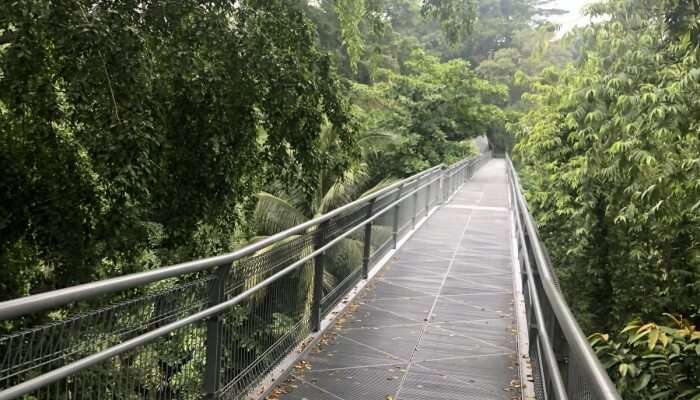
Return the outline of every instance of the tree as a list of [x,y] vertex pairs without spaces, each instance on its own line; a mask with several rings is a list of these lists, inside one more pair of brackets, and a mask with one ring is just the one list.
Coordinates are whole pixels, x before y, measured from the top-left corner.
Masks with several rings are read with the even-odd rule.
[[[371,175],[367,164],[360,158],[340,174],[335,174],[329,170],[321,170],[318,176],[317,185],[310,199],[292,187],[278,185],[268,193],[264,191],[257,194],[257,203],[253,217],[253,222],[257,235],[254,240],[286,230],[331,211],[385,185],[389,180],[378,180]],[[354,269],[361,265],[364,244],[362,232],[358,231],[333,246],[326,254],[326,264],[324,269],[323,284],[324,291],[328,293]],[[357,139],[362,148],[365,159],[376,152],[384,142],[392,139],[391,135],[378,133],[367,133]],[[313,286],[309,280],[312,276],[301,269],[298,274],[299,284],[297,292],[304,296],[306,313],[310,312]],[[337,135],[329,126],[323,132],[320,143],[322,151],[331,152],[340,144]],[[381,243],[390,236],[390,232],[379,229],[375,224],[373,242]],[[279,246],[284,247],[287,243],[281,242]],[[319,227],[311,227],[311,233]],[[273,246],[267,251],[275,251]],[[294,241],[295,235],[289,239]]]
[[[232,233],[250,207],[263,171],[296,182],[306,193],[310,192],[318,170],[342,171],[350,157],[352,145],[347,107],[329,57],[319,49],[316,30],[294,2],[249,0],[233,3],[190,2],[179,4],[149,3],[127,0],[97,4],[88,0],[64,3],[25,0],[16,2],[0,16],[0,32],[7,42],[0,53],[0,160],[6,172],[0,179],[0,261],[10,273],[1,275],[2,299],[60,287],[230,249]],[[339,145],[334,155],[318,152],[321,127],[327,120],[338,133]]]
[[[587,330],[616,330],[634,317],[649,319],[664,312],[695,316],[700,295],[699,211],[700,185],[698,104],[694,94],[698,89],[700,74],[697,47],[697,29],[693,23],[684,24],[673,18],[676,2],[655,3],[640,0],[603,3],[591,6],[593,15],[605,14],[609,18],[586,29],[583,44],[583,57],[579,65],[561,71],[547,70],[532,85],[531,93],[526,96],[532,107],[519,123],[517,154],[527,185],[528,197],[559,271],[563,288]],[[698,7],[690,5],[687,14],[698,15]]]
[[388,146],[382,159],[376,164],[370,161],[371,169],[385,175],[406,176],[437,164],[454,162],[469,156],[474,150],[467,140],[487,133],[503,122],[503,114],[499,106],[505,103],[505,87],[494,85],[477,77],[470,69],[468,63],[458,60],[443,63],[417,48],[403,62],[403,74],[381,69],[377,75],[377,83],[372,86],[357,85],[352,101],[360,108],[357,113],[361,128],[373,132],[393,132],[400,138]]

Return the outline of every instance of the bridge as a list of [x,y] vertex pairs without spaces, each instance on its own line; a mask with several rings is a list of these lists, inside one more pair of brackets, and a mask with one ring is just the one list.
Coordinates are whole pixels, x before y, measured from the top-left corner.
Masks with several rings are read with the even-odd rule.
[[439,165],[391,185],[319,217],[226,254],[12,300],[0,304],[0,400],[20,399],[347,399],[407,400],[412,399],[620,399],[566,304],[509,159],[495,159],[489,153],[449,166]]

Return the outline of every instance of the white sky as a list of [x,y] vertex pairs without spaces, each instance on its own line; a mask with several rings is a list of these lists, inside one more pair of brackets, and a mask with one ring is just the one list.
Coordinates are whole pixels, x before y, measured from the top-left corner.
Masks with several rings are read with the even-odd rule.
[[550,20],[561,25],[561,30],[560,34],[567,32],[575,26],[580,26],[588,24],[588,18],[582,14],[582,8],[587,4],[593,2],[592,0],[555,0],[546,5],[549,8],[558,8],[568,10],[570,13],[559,16],[554,16],[550,17]]

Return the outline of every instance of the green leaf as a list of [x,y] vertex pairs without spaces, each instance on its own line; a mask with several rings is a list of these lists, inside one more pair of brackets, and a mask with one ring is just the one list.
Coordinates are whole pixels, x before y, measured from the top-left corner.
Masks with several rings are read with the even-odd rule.
[[658,340],[660,332],[658,328],[653,328],[650,332],[648,340],[648,346],[649,350],[653,350]]
[[624,377],[626,376],[629,369],[629,365],[625,363],[621,363],[618,367],[618,370],[621,376]]
[[633,388],[634,392],[638,392],[646,388],[650,381],[652,376],[647,373],[643,373],[645,374],[642,374],[637,383]]

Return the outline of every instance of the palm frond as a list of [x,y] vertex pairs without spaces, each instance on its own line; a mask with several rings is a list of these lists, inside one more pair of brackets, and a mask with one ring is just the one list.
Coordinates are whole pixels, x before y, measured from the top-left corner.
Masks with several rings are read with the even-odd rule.
[[390,238],[392,237],[393,233],[393,227],[384,225],[374,224],[372,228],[371,244],[373,248],[377,248],[383,244]]
[[361,265],[363,254],[363,241],[358,239],[346,238],[337,243],[327,251],[327,261],[326,268],[338,281],[342,281],[348,274]]
[[295,207],[288,201],[281,197],[265,192],[261,192],[257,194],[258,200],[253,219],[256,226],[256,231],[260,233],[269,235],[280,232],[302,223],[308,219],[299,209]]
[[394,183],[398,180],[397,178],[389,177],[383,179],[379,182],[373,186],[362,193],[358,198],[367,196],[380,190]]
[[372,130],[365,133],[356,140],[361,150],[363,156],[381,151],[390,145],[399,143],[404,139],[399,135],[394,132],[381,130]]
[[327,270],[324,269],[323,278],[323,288],[325,293],[329,292],[338,285],[338,281],[337,277]]
[[[235,270],[234,273],[247,274],[239,278],[244,280],[242,286],[245,290],[250,289],[279,270],[280,269],[270,269],[252,272],[244,270]],[[297,239],[300,235],[294,235],[279,241],[259,250],[249,257],[257,257],[273,251],[279,250],[293,241]],[[251,297],[252,300],[256,302],[260,302],[264,301],[268,291],[266,287],[254,293]],[[268,236],[256,236],[248,243],[250,244],[263,239]],[[308,254],[313,250],[305,248],[299,256],[302,257]],[[235,265],[234,268],[238,268],[241,266]],[[301,267],[300,270],[301,270],[306,267]]]
[[319,138],[319,147],[322,151],[326,151],[331,148],[333,144],[337,141],[338,136],[337,131],[330,122],[326,120],[321,127],[321,132]]
[[367,164],[360,164],[346,170],[342,176],[336,180],[324,194],[320,204],[318,212],[321,213],[327,212],[350,202],[359,197],[359,194],[366,190],[370,183],[371,177],[368,172]]

